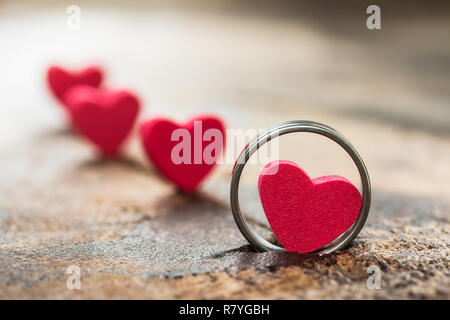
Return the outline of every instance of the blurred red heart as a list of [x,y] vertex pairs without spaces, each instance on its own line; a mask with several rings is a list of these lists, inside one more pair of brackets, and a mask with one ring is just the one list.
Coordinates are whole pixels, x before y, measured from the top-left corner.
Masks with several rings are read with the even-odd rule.
[[76,129],[99,149],[105,156],[113,156],[117,154],[121,146],[133,127],[137,117],[140,107],[138,98],[130,92],[126,91],[109,91],[97,89],[89,86],[76,86],[69,89],[65,94],[64,99],[71,114],[73,123]]
[[191,120],[183,125],[179,125],[167,119],[159,118],[153,119],[143,124],[141,128],[141,137],[144,148],[147,154],[157,168],[161,171],[163,175],[173,182],[182,190],[189,193],[194,191],[215,165],[217,159],[225,146],[225,127],[223,123],[219,118],[212,116],[200,116]]
[[69,71],[57,66],[51,66],[47,72],[47,82],[50,89],[56,98],[64,105],[64,95],[66,91],[73,86],[78,85],[84,85],[91,86],[95,88],[99,87],[102,81],[103,77],[103,73],[101,69],[97,67],[89,67],[82,70],[76,71]]
[[270,225],[275,235],[287,251],[296,251],[302,253],[312,252],[331,242],[347,230],[356,220],[359,215],[362,203],[361,195],[358,190],[351,182],[340,176],[327,176],[311,179],[301,167],[290,161],[281,160],[269,163],[261,172],[259,179],[258,187],[262,205]]

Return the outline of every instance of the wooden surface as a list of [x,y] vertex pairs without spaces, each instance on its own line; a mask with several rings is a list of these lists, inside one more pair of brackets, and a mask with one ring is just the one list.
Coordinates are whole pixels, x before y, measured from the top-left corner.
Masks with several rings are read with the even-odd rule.
[[[0,116],[0,298],[247,298],[339,298],[450,298],[449,246],[450,176],[450,21],[446,3],[427,9],[414,2],[402,8],[382,6],[382,30],[372,31],[365,29],[365,4],[351,2],[342,8],[330,2],[315,5],[303,3],[278,6],[265,2],[259,6],[220,1],[183,3],[163,2],[106,5],[100,1],[94,5],[81,1],[82,29],[67,30],[65,7],[57,2],[27,3],[13,1],[0,3],[1,93]],[[183,195],[156,173],[143,156],[138,139],[134,135],[120,160],[102,160],[88,145],[67,128],[64,113],[48,93],[43,80],[46,67],[53,62],[74,66],[97,61],[106,68],[108,86],[134,89],[144,101],[142,119],[161,114],[181,121],[199,112],[211,112],[222,116],[230,129],[262,129],[287,120],[308,119],[326,123],[341,131],[357,148],[369,169],[373,190],[373,206],[366,226],[350,248],[327,257],[304,257],[291,253],[254,253],[233,223],[228,201],[231,163],[220,164],[196,196]],[[341,174],[358,184],[357,170],[342,150],[323,138],[295,134],[280,141],[280,157],[300,163],[314,177],[327,174]],[[249,165],[242,180],[243,210],[264,237],[271,238],[258,198],[256,182],[261,165]],[[66,286],[68,266],[81,267],[81,290],[69,290]],[[381,290],[367,289],[368,266],[378,266],[381,271]]]

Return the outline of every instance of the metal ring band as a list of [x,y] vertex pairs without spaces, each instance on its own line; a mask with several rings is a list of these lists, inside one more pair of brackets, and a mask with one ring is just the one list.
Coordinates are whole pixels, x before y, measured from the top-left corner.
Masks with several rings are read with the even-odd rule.
[[333,241],[313,252],[319,254],[328,254],[346,247],[359,233],[363,227],[367,219],[369,213],[371,200],[371,188],[369,176],[365,164],[355,149],[347,139],[334,129],[326,125],[311,121],[299,120],[285,122],[269,129],[264,133],[258,136],[245,147],[238,158],[233,168],[230,192],[230,200],[232,212],[236,223],[239,229],[248,242],[252,245],[259,251],[263,252],[271,250],[278,250],[285,251],[285,249],[269,242],[256,233],[252,232],[241,212],[239,204],[239,183],[241,175],[246,163],[257,150],[268,141],[285,134],[297,132],[308,132],[318,134],[330,138],[342,147],[350,156],[357,167],[360,175],[362,186],[362,206],[358,218],[350,228]]

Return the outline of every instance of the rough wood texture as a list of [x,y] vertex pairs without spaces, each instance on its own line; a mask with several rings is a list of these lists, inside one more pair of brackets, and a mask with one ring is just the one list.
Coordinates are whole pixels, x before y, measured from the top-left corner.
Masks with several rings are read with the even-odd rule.
[[[383,6],[383,30],[373,32],[365,28],[365,5],[351,2],[343,9],[331,3],[316,5],[302,3],[276,7],[269,3],[256,6],[231,1],[184,4],[162,3],[104,6],[80,2],[83,16],[81,31],[65,28],[66,8],[57,2],[34,7],[16,2],[0,3],[0,45],[2,51],[0,87],[2,91],[0,135],[0,298],[280,298],[287,299],[310,298],[450,298],[449,246],[450,176],[450,98],[448,88],[450,77],[450,23],[445,2],[430,11],[410,2],[404,7]],[[190,197],[178,192],[148,165],[134,137],[122,158],[115,161],[99,159],[93,151],[64,125],[65,118],[43,86],[43,70],[51,61],[76,65],[99,60],[107,69],[107,84],[135,89],[144,100],[144,117],[164,114],[180,120],[197,112],[208,111],[222,115],[230,128],[261,129],[289,119],[311,119],[334,126],[351,140],[364,158],[372,178],[373,207],[365,228],[349,249],[324,257],[304,257],[290,253],[254,253],[236,228],[229,209],[228,192],[232,163],[221,164],[197,195]],[[294,136],[280,142],[281,157],[300,162],[312,177],[334,173],[359,181],[351,161],[337,147],[321,138]],[[256,189],[257,174],[262,165],[250,165],[242,186],[243,209],[264,237],[272,237],[263,217]],[[66,289],[67,268],[72,265],[81,267],[81,290]],[[381,290],[367,289],[368,265],[381,268]]]

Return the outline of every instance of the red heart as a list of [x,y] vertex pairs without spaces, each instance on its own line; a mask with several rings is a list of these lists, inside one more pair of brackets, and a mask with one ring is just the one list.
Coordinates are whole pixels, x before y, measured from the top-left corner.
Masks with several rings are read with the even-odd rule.
[[107,156],[112,156],[116,155],[120,147],[133,127],[139,111],[140,107],[139,101],[135,95],[127,91],[106,91],[87,86],[74,86],[65,93],[64,99],[71,114],[75,128],[92,142]]
[[[225,128],[221,120],[212,116],[200,116],[191,120],[184,125],[179,125],[167,119],[159,118],[153,119],[143,124],[141,128],[141,136],[144,147],[149,157],[155,165],[168,179],[172,181],[182,190],[186,192],[193,192],[200,183],[211,170],[214,166],[218,157],[225,146]],[[216,134],[214,138],[208,137],[208,132]],[[214,142],[216,147],[214,152],[210,152]],[[184,136],[176,136],[177,132],[179,133],[184,132]],[[205,154],[213,156],[203,157]],[[181,151],[181,146],[186,146]]]
[[102,81],[103,77],[103,73],[101,69],[97,67],[89,67],[85,69],[78,71],[69,71],[57,66],[53,66],[48,69],[47,74],[47,82],[49,87],[53,93],[56,98],[64,105],[64,95],[67,89],[73,86],[78,85],[86,85],[98,88]]
[[347,230],[356,220],[359,215],[362,203],[361,195],[358,190],[351,182],[340,176],[325,176],[317,178],[311,180],[304,170],[294,162],[282,160],[270,162],[261,172],[258,185],[261,201],[269,223],[275,235],[287,251],[296,251],[300,253],[312,252],[331,242]]

